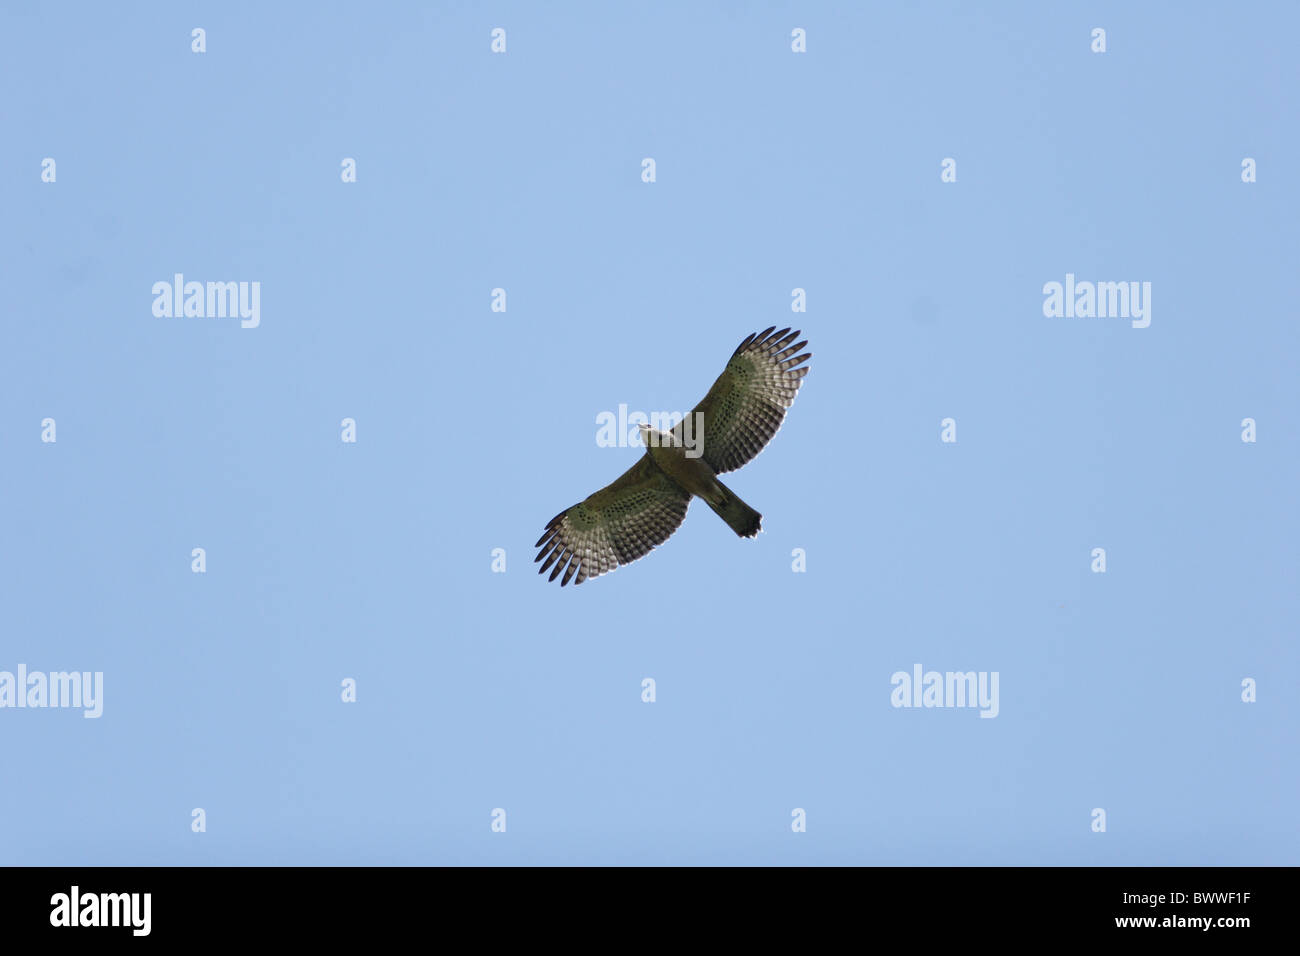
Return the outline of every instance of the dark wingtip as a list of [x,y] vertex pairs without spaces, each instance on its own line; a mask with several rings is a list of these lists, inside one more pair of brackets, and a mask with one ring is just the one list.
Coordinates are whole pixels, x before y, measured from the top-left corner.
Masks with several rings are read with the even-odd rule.
[[566,548],[560,558],[556,563],[548,579],[550,581],[554,581],[571,561],[574,557],[573,553]]
[[755,340],[757,333],[750,333],[738,346],[733,353],[733,356],[739,354],[743,351]]

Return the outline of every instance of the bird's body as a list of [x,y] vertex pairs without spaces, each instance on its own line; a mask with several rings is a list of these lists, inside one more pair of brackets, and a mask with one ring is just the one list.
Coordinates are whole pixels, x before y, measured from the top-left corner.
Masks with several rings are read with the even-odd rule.
[[563,573],[562,587],[576,576],[576,584],[640,558],[669,537],[683,521],[691,497],[699,496],[741,537],[754,537],[760,529],[762,516],[719,480],[717,475],[740,467],[758,454],[779,428],[809,368],[803,364],[812,353],[796,354],[807,342],[792,343],[800,333],[771,328],[745,338],[703,401],[668,433],[640,425],[646,453],[619,479],[553,518],[538,543],[542,574],[552,567],[550,581]]
[[675,444],[671,432],[661,432],[643,424],[639,426],[648,455],[659,468],[691,494],[702,497],[717,493],[719,483],[713,470],[702,457],[688,457],[686,446]]
[[671,433],[660,432],[641,424],[640,429],[647,448],[647,453],[657,467],[689,494],[701,498],[742,537],[754,537],[760,529],[761,515],[745,503],[718,479],[713,469],[702,456],[689,457],[685,446],[676,444]]

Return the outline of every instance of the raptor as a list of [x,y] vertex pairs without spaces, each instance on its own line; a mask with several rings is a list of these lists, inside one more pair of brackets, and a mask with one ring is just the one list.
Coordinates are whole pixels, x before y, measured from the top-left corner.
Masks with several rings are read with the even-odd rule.
[[698,496],[741,537],[755,537],[760,530],[762,516],[716,477],[739,468],[755,457],[779,430],[804,378],[811,353],[800,353],[807,341],[797,341],[800,331],[770,329],[749,335],[742,341],[705,397],[669,432],[643,424],[639,426],[646,451],[636,464],[610,484],[552,518],[537,543],[541,574],[550,570],[549,580],[578,584],[639,559],[669,538],[684,520],[690,500]]

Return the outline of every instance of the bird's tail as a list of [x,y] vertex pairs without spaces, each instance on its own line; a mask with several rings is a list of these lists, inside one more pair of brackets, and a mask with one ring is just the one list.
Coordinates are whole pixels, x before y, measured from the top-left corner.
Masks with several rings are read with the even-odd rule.
[[717,481],[719,493],[704,498],[707,504],[741,537],[755,537],[761,528],[761,514],[747,504],[725,485],[721,481]]

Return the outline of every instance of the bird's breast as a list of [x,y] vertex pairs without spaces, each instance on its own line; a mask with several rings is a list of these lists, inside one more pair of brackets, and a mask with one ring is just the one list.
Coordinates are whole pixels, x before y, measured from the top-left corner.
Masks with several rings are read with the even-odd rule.
[[688,458],[683,447],[651,447],[649,451],[656,465],[690,493],[702,497],[710,497],[716,488],[716,477],[712,469],[702,457]]

